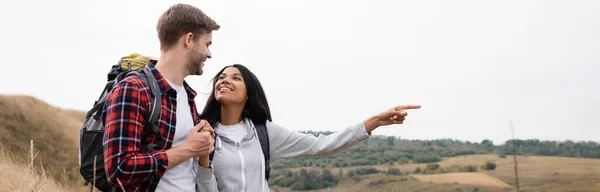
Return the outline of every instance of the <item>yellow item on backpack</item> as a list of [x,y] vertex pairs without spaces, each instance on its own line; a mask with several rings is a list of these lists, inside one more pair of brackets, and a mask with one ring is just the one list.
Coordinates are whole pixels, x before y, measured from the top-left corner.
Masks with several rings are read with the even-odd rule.
[[150,59],[154,60],[158,60],[157,59],[150,56],[145,56],[137,53],[133,53],[131,54],[122,58],[121,66],[120,66],[122,71],[135,70],[143,69],[146,65],[147,63]]

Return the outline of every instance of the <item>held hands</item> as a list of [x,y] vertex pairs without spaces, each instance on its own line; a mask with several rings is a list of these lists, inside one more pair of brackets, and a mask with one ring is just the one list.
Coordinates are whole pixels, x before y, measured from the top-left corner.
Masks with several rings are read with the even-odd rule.
[[366,130],[370,135],[372,131],[380,126],[384,126],[394,124],[402,124],[405,119],[406,115],[407,117],[407,112],[404,110],[413,109],[418,109],[422,107],[419,105],[400,105],[402,106],[397,106],[381,113],[368,119],[364,121],[366,129]]
[[196,127],[200,126],[201,127],[199,131],[197,132],[206,132],[210,133],[213,138],[214,138],[215,135],[214,130],[210,124],[205,120],[201,120],[199,124],[196,125]]
[[191,129],[189,134],[186,139],[182,145],[189,153],[189,157],[197,157],[208,156],[214,149],[214,131],[210,125],[203,119],[201,122]]
[[[204,120],[200,120],[202,121],[197,125],[202,127],[199,131],[199,132],[206,133],[210,133],[211,137],[214,138],[214,129],[210,126],[211,125]],[[199,165],[205,168],[209,168],[210,164],[209,156],[208,154],[199,157]],[[212,143],[211,146],[213,146]],[[213,149],[214,151],[214,146]],[[209,153],[210,155],[210,152]]]

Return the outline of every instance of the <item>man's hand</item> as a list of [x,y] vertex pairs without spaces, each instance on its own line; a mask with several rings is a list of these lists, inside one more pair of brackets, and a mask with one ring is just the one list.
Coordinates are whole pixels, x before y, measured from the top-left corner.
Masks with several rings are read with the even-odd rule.
[[210,125],[204,120],[203,120],[193,128],[190,132],[188,136],[182,145],[182,147],[190,152],[190,157],[199,157],[203,156],[208,155],[214,150],[214,131]]
[[202,121],[190,130],[189,134],[183,144],[177,146],[166,151],[168,158],[168,166],[167,171],[178,165],[182,162],[186,160],[191,158],[196,157],[208,156],[214,149],[214,136],[213,138],[214,131],[206,121],[202,120]]
[[206,121],[205,120],[201,120],[199,124],[195,125],[197,126],[201,126],[199,133],[200,132],[209,132],[214,139],[215,134],[214,131],[214,130],[210,124]]
[[365,126],[368,133],[371,134],[372,131],[380,126],[384,126],[394,124],[402,124],[408,114],[405,110],[412,109],[418,109],[422,107],[419,105],[403,105],[401,106],[397,106],[381,113],[366,120],[365,121]]

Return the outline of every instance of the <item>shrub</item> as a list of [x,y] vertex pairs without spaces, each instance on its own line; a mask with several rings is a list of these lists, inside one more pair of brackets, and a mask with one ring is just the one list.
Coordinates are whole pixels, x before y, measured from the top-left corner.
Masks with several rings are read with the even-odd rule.
[[355,175],[362,175],[375,174],[380,173],[378,172],[380,171],[375,168],[371,167],[367,167],[365,168],[358,168],[348,171],[348,176],[351,177]]
[[321,189],[325,187],[328,187],[337,185],[339,181],[339,178],[332,175],[331,171],[328,169],[324,169],[320,172],[315,170],[311,170],[301,169],[298,173],[293,175],[291,178],[292,183],[290,184],[285,182],[287,178],[283,180],[277,182],[280,186],[285,187],[290,186],[294,190],[310,190]]
[[473,165],[469,165],[466,167],[466,171],[469,172],[474,172],[478,171],[478,167]]
[[437,156],[427,155],[429,156],[417,156],[413,157],[413,161],[416,163],[430,163],[437,162],[441,161],[441,158]]
[[357,183],[363,180],[364,178],[360,176],[356,175],[356,176],[351,177],[354,182]]
[[437,168],[434,172],[435,174],[439,174],[446,173],[448,172],[442,167]]
[[394,167],[390,168],[389,168],[386,173],[388,175],[402,175],[401,171],[397,168],[392,168]]
[[404,176],[386,176],[382,177],[378,177],[374,179],[372,179],[369,183],[369,185],[376,185],[389,183],[396,182],[401,182],[408,181],[409,179],[408,177]]
[[487,161],[485,165],[485,170],[495,170],[496,166],[497,165],[493,162],[489,161]]
[[414,172],[416,174],[418,174],[422,172],[421,167],[417,167]]
[[429,163],[431,164],[427,164],[425,170],[429,170],[434,171],[440,167],[439,164],[435,163]]

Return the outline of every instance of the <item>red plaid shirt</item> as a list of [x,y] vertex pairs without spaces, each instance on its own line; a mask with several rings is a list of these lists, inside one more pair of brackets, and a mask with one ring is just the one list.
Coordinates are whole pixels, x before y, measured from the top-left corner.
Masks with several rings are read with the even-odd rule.
[[[106,99],[103,111],[102,118],[105,128],[103,144],[104,148],[104,166],[106,174],[110,183],[120,189],[119,181],[127,191],[154,191],[160,179],[166,171],[168,163],[168,158],[165,150],[171,148],[176,125],[176,92],[154,66],[157,61],[150,61],[146,67],[151,70],[158,82],[162,98],[162,106],[160,115],[156,123],[165,142],[164,150],[154,150],[148,153],[141,153],[143,146],[150,142],[158,144],[154,134],[147,135],[143,134],[144,115],[149,111],[151,103],[151,90],[142,79],[136,76],[129,76],[115,86]],[[194,100],[197,93],[184,82],[185,87],[188,93],[188,100],[194,120],[199,117]]]

